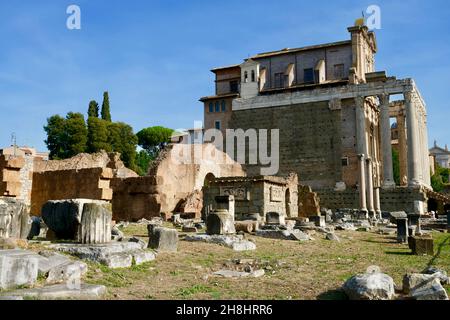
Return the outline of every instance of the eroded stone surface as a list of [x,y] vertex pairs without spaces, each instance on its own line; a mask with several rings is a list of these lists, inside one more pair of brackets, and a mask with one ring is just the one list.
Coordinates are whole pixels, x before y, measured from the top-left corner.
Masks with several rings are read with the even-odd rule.
[[32,298],[34,299],[49,300],[88,299],[100,299],[106,292],[106,287],[101,285],[95,285],[81,284],[79,288],[71,288],[64,284],[57,285],[49,286],[41,288],[16,290],[17,291],[9,292],[4,296],[11,298],[15,297],[18,299],[28,299]]
[[394,283],[393,279],[389,276],[382,273],[375,272],[371,273],[361,274],[354,276],[345,282],[342,288],[347,295],[351,300],[390,300],[394,298],[395,294]]
[[185,236],[185,241],[196,242],[203,242],[217,244],[225,246],[234,250],[235,251],[247,251],[256,250],[256,244],[250,241],[244,239],[240,236],[234,236],[212,235],[201,234],[199,235]]

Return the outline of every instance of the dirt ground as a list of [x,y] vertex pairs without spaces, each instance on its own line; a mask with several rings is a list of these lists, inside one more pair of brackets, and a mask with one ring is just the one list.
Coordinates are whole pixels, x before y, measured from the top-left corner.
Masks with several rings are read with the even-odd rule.
[[[249,299],[285,300],[344,299],[345,295],[338,289],[348,278],[355,274],[365,272],[368,267],[375,265],[380,267],[382,271],[393,277],[396,284],[401,286],[403,274],[410,272],[419,272],[431,264],[450,272],[450,233],[434,233],[436,256],[412,256],[407,245],[398,244],[393,236],[385,236],[372,232],[336,232],[342,242],[332,242],[324,239],[324,235],[316,233],[314,241],[304,242],[275,240],[249,236],[257,244],[257,250],[248,252],[235,252],[230,249],[218,245],[180,241],[177,253],[160,253],[155,261],[127,269],[112,270],[90,262],[88,275],[84,278],[87,283],[107,285],[108,291],[106,299],[228,299],[232,300]],[[260,278],[228,279],[211,276],[213,272],[223,269],[232,259],[258,259],[266,265],[266,274]],[[146,238],[146,227],[133,225],[124,230],[126,234]]]

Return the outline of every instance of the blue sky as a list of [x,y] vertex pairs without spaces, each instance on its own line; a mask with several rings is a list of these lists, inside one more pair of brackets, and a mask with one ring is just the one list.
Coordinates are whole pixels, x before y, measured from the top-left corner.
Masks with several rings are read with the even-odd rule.
[[[89,101],[94,99],[101,103],[103,90],[109,90],[113,120],[126,122],[132,125],[136,132],[145,127],[159,125],[175,128],[194,127],[194,121],[203,119],[200,97],[214,93],[213,73],[208,72],[212,67],[237,63],[250,55],[261,52],[348,39],[347,27],[371,4],[380,5],[382,12],[382,29],[377,31],[379,52],[376,58],[377,70],[387,70],[388,74],[399,78],[414,77],[427,103],[430,145],[436,138],[440,144],[450,143],[448,124],[450,117],[450,5],[448,1],[264,1],[136,0],[41,0],[1,1],[0,9],[0,146],[10,145],[12,132],[16,132],[18,144],[32,146],[45,150],[43,126],[50,115],[76,111],[86,113]],[[82,30],[68,30],[66,8],[73,3],[81,7]]]

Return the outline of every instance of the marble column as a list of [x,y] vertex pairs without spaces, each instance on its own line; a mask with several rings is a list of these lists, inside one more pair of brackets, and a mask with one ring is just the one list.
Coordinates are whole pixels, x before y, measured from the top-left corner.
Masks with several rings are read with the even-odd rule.
[[401,112],[397,117],[397,121],[399,137],[398,140],[399,152],[400,174],[400,185],[403,186],[407,185],[407,180],[403,181],[405,176],[407,178],[408,174],[407,169],[407,141],[406,136],[405,117],[404,112]]
[[360,208],[361,212],[363,212],[367,213],[366,196],[366,191],[365,170],[365,157],[362,153],[358,155],[359,169],[359,174],[360,172],[359,179],[359,188],[360,204]]
[[366,160],[367,174],[367,207],[369,214],[370,217],[374,217],[375,215],[374,198],[373,169],[372,159],[369,156]]
[[408,185],[412,187],[420,185],[420,176],[419,178],[421,167],[420,169],[419,147],[420,149],[419,141],[417,116],[415,106],[413,99],[413,94],[410,90],[404,93],[406,108],[407,135],[408,139],[407,146],[408,144],[408,180],[409,178]]
[[357,151],[359,162],[359,183],[360,205],[360,211],[367,213],[366,192],[367,192],[365,168],[365,158],[367,154],[367,147],[366,126],[365,103],[365,97],[355,97],[356,110],[355,108],[356,116],[356,137]]
[[381,207],[380,194],[380,188],[378,187],[376,187],[374,191],[374,198],[375,215],[376,219],[381,219],[382,217]]
[[425,157],[426,155],[425,162],[425,174],[424,181],[427,186],[431,187],[431,175],[430,170],[431,172],[431,167],[429,153],[428,136],[427,119],[427,115],[425,112],[424,116],[424,120],[423,124],[424,130],[424,138],[425,142],[426,152]]
[[395,184],[393,172],[392,149],[391,133],[391,129],[389,113],[389,94],[383,94],[379,96],[380,106],[380,124],[381,144],[381,148],[383,163],[383,188],[394,188]]

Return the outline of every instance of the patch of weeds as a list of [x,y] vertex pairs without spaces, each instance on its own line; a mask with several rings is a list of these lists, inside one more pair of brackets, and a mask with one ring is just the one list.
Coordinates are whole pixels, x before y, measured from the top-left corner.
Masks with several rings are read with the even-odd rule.
[[217,300],[221,300],[222,296],[222,293],[218,291],[214,291],[210,294],[212,298],[212,299]]
[[197,294],[206,293],[210,293],[215,292],[211,287],[200,284],[198,284],[191,287],[183,288],[179,289],[176,294],[178,296],[184,297],[188,297]]
[[150,268],[154,266],[154,262],[152,261],[138,265],[134,264],[130,269],[131,271],[136,272],[145,272],[149,271]]
[[170,274],[172,276],[178,276],[182,274],[182,272],[178,270],[174,270],[176,271],[171,271]]

